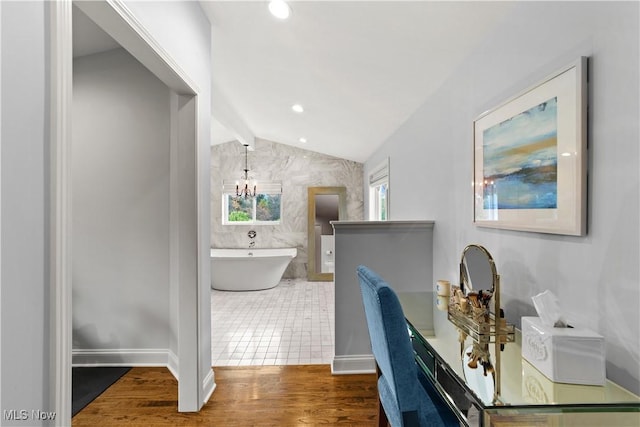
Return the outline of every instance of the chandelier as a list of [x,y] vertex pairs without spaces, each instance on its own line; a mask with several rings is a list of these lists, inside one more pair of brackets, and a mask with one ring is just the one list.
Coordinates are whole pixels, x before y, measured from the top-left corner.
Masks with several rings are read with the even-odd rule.
[[[240,188],[240,182],[236,180],[236,197],[242,197],[247,198],[254,197],[256,193],[256,181],[252,181],[250,184],[250,179],[248,175],[249,170],[248,167],[248,144],[244,144],[245,150],[245,156],[244,181],[244,188]],[[253,188],[252,192],[250,189],[251,185]]]

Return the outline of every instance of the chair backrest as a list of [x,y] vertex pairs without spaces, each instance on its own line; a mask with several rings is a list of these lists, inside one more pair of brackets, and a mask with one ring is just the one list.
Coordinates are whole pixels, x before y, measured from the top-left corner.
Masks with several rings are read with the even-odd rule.
[[406,322],[402,308],[396,294],[390,286],[374,272],[365,266],[358,266],[357,270],[373,353],[381,373],[386,379],[394,394],[401,412],[416,411],[419,405],[419,399],[421,395],[418,391],[417,369]]

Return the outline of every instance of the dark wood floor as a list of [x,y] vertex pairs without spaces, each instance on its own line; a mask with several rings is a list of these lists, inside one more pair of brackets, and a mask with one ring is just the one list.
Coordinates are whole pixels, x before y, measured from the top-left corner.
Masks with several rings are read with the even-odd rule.
[[214,369],[217,388],[208,402],[199,413],[177,413],[177,381],[166,368],[134,368],[72,419],[73,426],[218,426],[223,427],[332,425],[377,426],[377,395],[375,375],[331,375],[329,365],[218,367]]

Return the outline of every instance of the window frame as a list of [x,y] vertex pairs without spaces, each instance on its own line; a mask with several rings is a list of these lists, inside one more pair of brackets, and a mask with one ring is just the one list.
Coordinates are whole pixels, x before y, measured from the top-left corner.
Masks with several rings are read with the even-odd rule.
[[[234,181],[233,183],[223,182],[222,201],[222,225],[280,225],[282,222],[283,213],[282,204],[282,186],[280,182],[268,182],[260,183],[257,187],[256,195],[249,198],[252,200],[251,214],[251,220],[247,221],[229,221],[229,198],[236,198],[236,185]],[[280,197],[279,218],[277,221],[264,221],[256,219],[257,213],[257,200],[259,195],[274,195],[279,193]]]
[[[369,219],[375,221],[385,221],[389,220],[390,214],[390,160],[387,156],[385,160],[372,169],[368,176],[369,194],[369,201],[368,205],[369,215]],[[386,216],[384,219],[381,218],[382,208],[380,197],[380,187],[386,184],[385,198],[384,205]]]

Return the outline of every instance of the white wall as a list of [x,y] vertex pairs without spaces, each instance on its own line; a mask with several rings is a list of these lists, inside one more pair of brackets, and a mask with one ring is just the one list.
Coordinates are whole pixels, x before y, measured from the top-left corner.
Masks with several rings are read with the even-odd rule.
[[[1,221],[0,225],[1,255],[0,360],[1,392],[0,411],[15,409],[38,409],[51,411],[47,394],[49,374],[48,357],[48,283],[49,231],[47,211],[49,194],[47,170],[48,154],[48,113],[46,56],[47,52],[45,24],[47,18],[45,5],[41,2],[1,2],[0,40],[1,86],[1,163],[0,167]],[[20,421],[20,425],[33,425],[41,423],[31,419]],[[9,425],[17,423],[1,419],[0,424]]]
[[[443,84],[415,113],[365,164],[365,173],[390,156],[392,219],[435,219],[434,242],[434,278],[457,280],[459,257],[468,243],[481,243],[493,254],[502,280],[504,305],[508,319],[519,325],[521,315],[536,315],[530,297],[548,288],[558,295],[572,323],[594,329],[607,338],[607,376],[636,393],[640,392],[640,306],[639,159],[639,4],[635,2],[518,2],[493,31],[478,40],[477,46]],[[572,237],[479,228],[472,225],[472,123],[478,115],[579,57],[590,56],[590,94],[589,231],[587,237]],[[415,197],[416,182],[422,188],[421,197]]]
[[[104,355],[122,353],[125,362],[130,350],[169,349],[169,156],[170,130],[169,89],[122,48],[104,53],[82,57],[74,61],[72,166],[73,174],[73,346],[76,353],[83,350],[101,350],[99,361],[104,360]],[[83,357],[83,362],[93,362]]]

